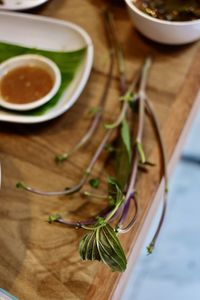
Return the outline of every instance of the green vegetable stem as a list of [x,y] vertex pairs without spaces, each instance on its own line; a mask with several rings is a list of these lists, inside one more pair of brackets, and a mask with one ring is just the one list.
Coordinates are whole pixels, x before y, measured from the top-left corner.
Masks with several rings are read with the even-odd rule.
[[[69,195],[81,192],[84,197],[94,198],[107,200],[108,204],[107,208],[88,220],[70,221],[64,219],[60,213],[53,214],[49,216],[48,221],[50,224],[57,223],[76,229],[83,228],[86,233],[81,240],[79,246],[79,252],[82,260],[100,261],[106,265],[114,272],[124,272],[127,265],[127,260],[122,246],[119,239],[120,235],[129,232],[138,220],[139,204],[140,195],[136,188],[137,179],[141,166],[145,169],[154,165],[146,159],[144,144],[144,136],[145,120],[146,116],[151,118],[157,137],[160,147],[160,151],[162,158],[162,162],[163,174],[165,181],[163,208],[157,229],[147,249],[148,254],[152,253],[155,247],[166,213],[168,189],[167,162],[164,144],[158,120],[152,104],[147,94],[147,85],[150,72],[153,63],[151,58],[147,57],[144,61],[141,67],[133,76],[131,84],[127,87],[125,72],[125,63],[122,48],[117,39],[113,15],[109,12],[105,12],[104,15],[106,34],[108,39],[110,58],[108,75],[100,99],[98,108],[93,115],[92,120],[85,134],[81,137],[79,142],[70,150],[56,157],[57,161],[62,162],[82,147],[89,143],[102,122],[102,118],[112,79],[114,62],[116,59],[117,63],[119,76],[119,97],[115,103],[120,105],[120,111],[118,117],[110,123],[104,126],[104,135],[93,154],[87,166],[78,182],[70,188],[64,188],[60,191],[42,191],[21,182],[17,183],[16,187],[26,191],[41,195],[50,196]],[[107,181],[108,185],[107,192],[99,193],[101,186],[101,178],[93,176],[93,170],[103,151],[114,160],[114,176],[108,176]],[[133,130],[133,120],[136,111],[138,115],[136,126],[136,130]],[[82,191],[83,187],[89,183],[90,190]],[[113,141],[114,133],[117,138]]]

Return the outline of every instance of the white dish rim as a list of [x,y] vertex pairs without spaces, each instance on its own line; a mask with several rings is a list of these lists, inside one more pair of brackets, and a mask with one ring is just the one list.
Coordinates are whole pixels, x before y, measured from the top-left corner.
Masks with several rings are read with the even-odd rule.
[[24,1],[22,4],[20,3],[16,5],[12,6],[11,6],[4,4],[0,5],[0,11],[19,11],[28,10],[39,6],[44,4],[45,3],[49,1],[50,0],[37,0],[37,4],[35,1],[35,4],[23,5]]

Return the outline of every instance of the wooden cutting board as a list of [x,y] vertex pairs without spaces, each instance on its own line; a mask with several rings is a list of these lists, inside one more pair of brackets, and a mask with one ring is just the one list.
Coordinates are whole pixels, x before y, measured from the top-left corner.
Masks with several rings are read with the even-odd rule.
[[[170,170],[178,156],[188,128],[191,123],[199,105],[198,95],[200,80],[200,58],[199,43],[176,47],[159,45],[148,40],[140,35],[133,27],[129,19],[123,1],[89,0],[55,0],[32,12],[74,22],[83,27],[92,37],[95,49],[94,67],[89,81],[85,90],[76,104],[71,110],[56,120],[44,124],[31,126],[0,123],[0,158],[3,172],[0,213],[0,286],[22,300],[58,300],[93,299],[98,300],[119,299],[133,265],[143,244],[145,236],[153,218],[157,207],[162,200],[162,188],[160,176],[160,166],[158,146],[150,123],[147,119],[145,130],[145,149],[148,159],[156,163],[156,167],[150,169],[149,174],[140,174],[138,181],[138,186],[140,206],[140,213],[138,221],[133,230],[120,238],[129,259],[128,269],[123,275],[111,273],[106,267],[99,263],[81,262],[77,251],[79,241],[83,234],[83,230],[75,230],[56,225],[49,225],[46,221],[49,214],[59,212],[65,214],[67,218],[76,219],[84,218],[101,209],[104,205],[97,201],[91,202],[76,195],[72,197],[42,197],[26,193],[15,188],[16,181],[21,180],[43,189],[52,190],[58,190],[77,182],[103,134],[103,127],[98,131],[89,146],[82,148],[71,160],[59,167],[54,162],[55,154],[61,153],[74,145],[85,131],[89,123],[87,112],[89,108],[96,105],[102,92],[108,70],[108,64],[109,56],[101,12],[104,7],[109,3],[116,19],[116,31],[125,53],[127,80],[131,80],[133,74],[141,64],[146,56],[150,54],[155,58],[148,85],[148,93],[152,100],[159,119],[166,147]],[[110,122],[118,114],[119,80],[115,71],[106,107],[105,120]],[[103,156],[95,166],[94,175],[99,173],[103,167]]]

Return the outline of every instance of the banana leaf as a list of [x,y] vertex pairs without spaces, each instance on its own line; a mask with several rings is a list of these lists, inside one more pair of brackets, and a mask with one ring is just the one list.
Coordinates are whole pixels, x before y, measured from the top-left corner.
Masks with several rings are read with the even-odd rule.
[[60,70],[61,74],[61,85],[58,91],[54,97],[47,103],[38,108],[28,112],[22,113],[27,115],[41,115],[45,113],[50,109],[56,105],[65,90],[74,78],[76,72],[78,67],[83,60],[86,52],[86,48],[82,48],[78,50],[69,52],[57,51],[52,51],[42,50],[35,48],[30,48],[12,44],[0,42],[0,63],[8,59],[19,55],[30,54],[35,54],[42,55],[50,59],[56,63]]

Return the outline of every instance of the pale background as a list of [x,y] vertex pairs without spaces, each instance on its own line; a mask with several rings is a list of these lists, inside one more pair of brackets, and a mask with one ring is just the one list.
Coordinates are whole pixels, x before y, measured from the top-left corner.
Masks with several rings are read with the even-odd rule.
[[139,260],[131,275],[125,292],[121,300],[189,300],[200,300],[200,112],[193,124],[192,130],[190,132],[184,148],[181,159],[177,165],[173,174],[170,180],[170,184],[169,205],[165,223],[158,242],[156,250],[153,255],[149,256],[146,255],[145,247],[151,238],[158,220],[158,216],[150,230],[149,235],[145,244]]

